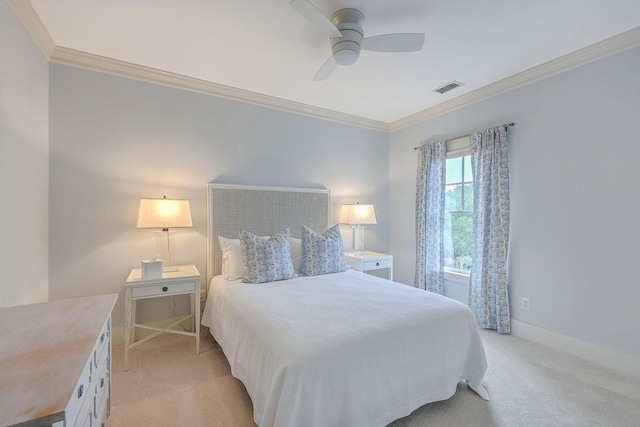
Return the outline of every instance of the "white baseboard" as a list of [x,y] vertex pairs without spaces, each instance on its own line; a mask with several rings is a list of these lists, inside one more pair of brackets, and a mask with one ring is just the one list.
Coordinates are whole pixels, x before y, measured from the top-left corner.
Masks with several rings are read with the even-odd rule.
[[611,369],[640,378],[640,357],[625,353],[549,330],[523,322],[517,320],[511,319],[511,331],[513,335],[554,349],[568,353],[599,364]]

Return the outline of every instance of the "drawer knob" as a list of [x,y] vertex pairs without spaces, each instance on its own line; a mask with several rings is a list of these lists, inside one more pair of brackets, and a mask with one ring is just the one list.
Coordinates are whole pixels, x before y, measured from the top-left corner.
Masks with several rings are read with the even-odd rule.
[[379,266],[381,264],[378,262],[376,262],[376,266]]
[[164,292],[168,291],[168,287],[166,286],[165,285],[162,289],[163,293]]
[[103,343],[104,341],[105,335],[104,332],[101,336],[100,341],[100,343]]
[[81,386],[78,388],[77,395],[78,398],[81,398],[83,394],[83,385],[79,385]]
[[102,378],[101,377],[100,384],[101,389],[104,385],[104,380],[106,379]]

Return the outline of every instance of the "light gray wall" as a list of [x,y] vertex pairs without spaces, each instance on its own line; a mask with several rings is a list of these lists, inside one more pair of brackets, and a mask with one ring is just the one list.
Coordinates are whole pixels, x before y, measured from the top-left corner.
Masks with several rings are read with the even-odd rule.
[[2,206],[0,210],[0,223],[3,227],[0,248],[0,269],[2,276],[0,283],[0,307],[47,301],[48,297],[48,62],[6,3],[1,0],[0,5],[0,198]]
[[[414,226],[416,153],[411,147],[437,137],[450,137],[513,121],[517,124],[509,130],[511,189],[510,297],[512,318],[640,357],[640,341],[638,337],[640,289],[635,273],[639,255],[640,232],[637,223],[640,213],[638,166],[640,147],[637,130],[640,114],[640,47],[623,52],[429,120],[392,134],[390,148],[390,201],[391,211],[390,250],[395,256],[396,279],[407,284],[413,284],[415,252]],[[521,297],[531,298],[531,311],[523,311],[520,307]]]
[[[50,169],[50,294],[51,300],[119,291],[121,297],[114,313],[114,326],[123,325],[123,283],[132,267],[139,267],[141,259],[150,257],[156,251],[153,231],[135,229],[139,198],[144,197],[174,197],[191,199],[194,228],[177,230],[177,262],[196,264],[202,274],[206,276],[206,184],[211,181],[256,185],[327,188],[332,191],[332,219],[337,223],[340,203],[375,203],[379,224],[367,227],[367,245],[370,250],[388,251],[388,134],[203,95],[53,64],[51,68]],[[152,320],[172,310],[171,301],[144,302],[148,309],[140,306],[142,320]]]
[[[195,228],[179,231],[177,262],[194,262],[205,273],[205,188],[208,181],[252,184],[324,187],[332,189],[334,221],[341,203],[375,203],[379,225],[367,227],[367,248],[394,254],[395,279],[411,285],[414,272],[414,204],[416,153],[410,148],[425,140],[454,136],[514,120],[517,127],[510,129],[512,189],[512,231],[510,267],[510,287],[513,318],[639,356],[638,330],[640,290],[631,270],[637,261],[640,234],[634,224],[640,212],[635,165],[640,151],[634,125],[640,115],[639,95],[640,48],[636,48],[387,135],[382,133],[56,65],[50,66],[4,2],[0,2],[0,139],[2,219],[5,226],[0,265],[5,276],[0,287],[0,306],[11,305],[96,294],[119,291],[121,296],[113,324],[122,325],[122,284],[129,270],[155,250],[152,232],[134,229],[139,197],[185,197],[191,199]],[[152,319],[172,308],[164,303],[143,308],[143,319]],[[520,310],[520,298],[531,297],[531,312]],[[51,81],[50,118],[48,105],[49,77]]]

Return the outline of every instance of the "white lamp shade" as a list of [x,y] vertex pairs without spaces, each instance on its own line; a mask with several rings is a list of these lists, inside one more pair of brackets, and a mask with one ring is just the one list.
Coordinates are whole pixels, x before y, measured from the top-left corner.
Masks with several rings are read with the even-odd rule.
[[137,228],[160,228],[164,229],[193,227],[189,201],[185,199],[169,199],[163,198],[161,199],[140,199],[139,211],[137,224]]
[[362,225],[377,224],[374,206],[371,204],[347,204],[349,205],[342,205],[342,207],[339,222],[343,224],[356,225]]

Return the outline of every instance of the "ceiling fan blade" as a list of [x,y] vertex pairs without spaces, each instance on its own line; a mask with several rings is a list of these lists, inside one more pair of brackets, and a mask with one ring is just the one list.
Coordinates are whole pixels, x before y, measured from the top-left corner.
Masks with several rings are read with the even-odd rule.
[[332,55],[320,68],[313,78],[313,81],[322,81],[327,79],[333,72],[338,65]]
[[362,49],[371,51],[386,52],[411,52],[421,50],[424,44],[425,36],[423,33],[393,33],[364,38],[362,44]]
[[291,0],[289,4],[314,25],[322,29],[332,37],[343,37],[340,32],[328,17],[327,17],[309,1],[305,0]]

